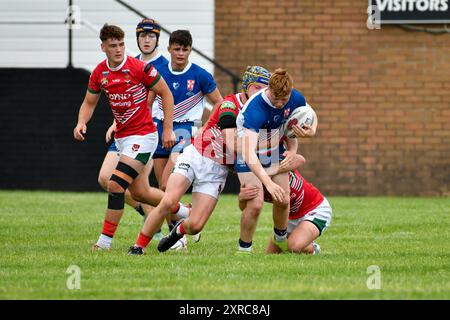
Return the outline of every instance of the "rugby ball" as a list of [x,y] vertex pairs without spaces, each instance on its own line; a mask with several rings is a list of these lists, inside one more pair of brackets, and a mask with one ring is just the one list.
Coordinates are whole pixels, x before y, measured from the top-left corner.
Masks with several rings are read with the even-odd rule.
[[285,124],[285,135],[289,138],[297,138],[292,128],[295,124],[301,127],[305,125],[309,125],[309,126],[313,125],[316,120],[316,115],[312,107],[305,105],[307,106],[302,106],[295,109],[288,118]]

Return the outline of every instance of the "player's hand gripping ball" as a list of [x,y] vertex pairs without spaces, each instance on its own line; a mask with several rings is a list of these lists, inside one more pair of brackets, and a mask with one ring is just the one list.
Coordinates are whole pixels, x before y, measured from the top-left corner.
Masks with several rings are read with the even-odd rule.
[[297,138],[294,131],[292,126],[297,125],[302,128],[304,125],[312,126],[316,118],[316,113],[309,105],[305,106],[299,107],[294,110],[288,118],[285,125],[285,135],[289,138]]

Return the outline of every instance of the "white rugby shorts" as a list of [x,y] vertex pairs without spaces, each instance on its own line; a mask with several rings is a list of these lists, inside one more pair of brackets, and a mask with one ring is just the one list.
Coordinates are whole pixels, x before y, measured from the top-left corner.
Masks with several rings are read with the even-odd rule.
[[129,157],[140,161],[145,164],[151,159],[156,149],[158,142],[158,132],[154,132],[146,135],[133,135],[121,138],[115,139],[117,150],[120,155],[125,155]]
[[293,220],[289,220],[288,224],[287,233],[290,234],[301,222],[306,220],[310,221],[316,225],[319,230],[321,234],[328,228],[331,222],[332,218],[332,209],[329,203],[325,197],[321,204],[309,212],[304,216]]
[[201,155],[192,144],[184,149],[183,153],[178,156],[173,172],[183,175],[189,180],[192,185],[193,189],[192,191],[207,194],[217,199],[224,188],[228,172],[227,167]]

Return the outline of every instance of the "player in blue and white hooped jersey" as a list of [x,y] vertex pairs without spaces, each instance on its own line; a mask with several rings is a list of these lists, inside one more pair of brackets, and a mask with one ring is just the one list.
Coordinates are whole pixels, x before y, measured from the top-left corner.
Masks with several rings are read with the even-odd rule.
[[[286,138],[286,152],[279,142],[283,132],[283,126],[295,108],[306,106],[306,101],[302,94],[293,88],[293,81],[290,75],[283,69],[277,69],[270,78],[268,88],[262,90],[256,94],[248,101],[240,112],[236,120],[237,128],[239,154],[237,158],[235,168],[238,174],[241,185],[258,187],[258,196],[247,202],[241,216],[241,228],[239,243],[239,251],[251,251],[252,239],[256,228],[257,220],[264,202],[263,185],[271,195],[273,199],[274,242],[282,248],[287,247],[286,230],[288,222],[289,202],[289,181],[287,172],[278,173],[279,166],[282,156],[286,165],[296,157],[297,147],[297,140]],[[293,126],[297,137],[310,137],[316,134],[317,120],[313,127],[307,126],[302,128],[297,125]]]
[[[177,157],[191,142],[191,138],[195,135],[197,128],[201,126],[201,121],[205,106],[204,98],[206,97],[212,105],[219,103],[222,98],[212,75],[201,67],[189,61],[189,56],[192,50],[192,36],[188,30],[176,30],[170,34],[168,50],[171,57],[170,63],[161,67],[158,71],[168,84],[174,97],[174,105],[173,128],[176,138],[175,147],[167,149],[159,143],[154,155],[154,166],[155,174],[159,184],[160,189],[164,190],[169,176],[176,162]],[[162,112],[157,112],[157,119],[154,119],[160,135],[163,129],[162,116]],[[157,96],[157,101],[161,101]]]
[[[137,41],[138,47],[141,52],[136,58],[148,63],[150,63],[159,71],[161,67],[168,64],[169,62],[157,49],[158,47],[160,31],[160,27],[158,23],[152,19],[143,19],[138,25],[136,29]],[[160,111],[162,115],[162,111],[158,106],[158,102],[154,99],[152,110],[152,118],[159,118],[163,117],[159,114]]]

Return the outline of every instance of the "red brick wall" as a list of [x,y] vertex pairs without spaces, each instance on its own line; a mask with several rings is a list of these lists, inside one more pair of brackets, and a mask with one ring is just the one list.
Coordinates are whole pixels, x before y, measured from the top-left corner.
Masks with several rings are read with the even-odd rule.
[[[367,30],[367,1],[355,0],[277,0],[226,0],[216,0],[215,37],[215,58],[222,64],[240,75],[246,66],[258,64],[272,70],[278,67],[285,67],[294,78],[296,88],[302,92],[319,116],[319,128],[315,138],[301,141],[300,151],[308,159],[302,173],[327,195],[450,195],[450,34],[436,35],[419,32],[408,32],[396,26],[384,26],[379,30]],[[216,78],[223,95],[231,93],[232,89],[228,76],[216,69]]]

